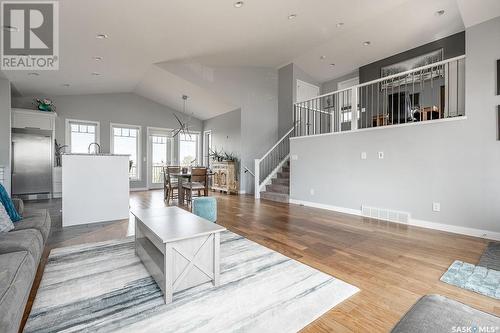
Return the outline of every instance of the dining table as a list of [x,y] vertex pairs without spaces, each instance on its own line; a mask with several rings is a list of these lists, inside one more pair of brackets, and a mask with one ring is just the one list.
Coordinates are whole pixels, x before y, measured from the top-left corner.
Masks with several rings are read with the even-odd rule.
[[[178,201],[180,205],[183,205],[185,200],[185,192],[183,186],[184,181],[190,182],[189,181],[191,180],[192,174],[191,172],[185,172],[187,173],[180,172],[176,172],[178,173],[170,173],[170,176],[175,177],[178,179]],[[215,173],[211,172],[207,172],[207,180],[208,182],[208,177],[212,177]]]

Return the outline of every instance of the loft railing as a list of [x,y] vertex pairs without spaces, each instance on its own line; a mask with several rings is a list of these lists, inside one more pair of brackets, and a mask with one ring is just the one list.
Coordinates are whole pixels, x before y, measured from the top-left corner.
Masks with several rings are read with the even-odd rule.
[[465,56],[460,56],[413,69],[354,86],[350,88],[333,92],[308,100],[296,103],[294,107],[294,121],[296,125],[292,136],[305,136],[362,129],[374,127],[387,126],[449,118],[465,115]]
[[254,172],[255,178],[255,197],[260,198],[260,192],[284,163],[288,160],[290,152],[290,138],[294,132],[295,126],[294,126],[270,149],[259,159],[255,159],[255,168]]

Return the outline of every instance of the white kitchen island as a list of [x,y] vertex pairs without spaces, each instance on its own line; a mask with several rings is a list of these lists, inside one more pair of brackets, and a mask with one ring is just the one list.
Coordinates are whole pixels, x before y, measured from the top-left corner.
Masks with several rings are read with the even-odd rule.
[[125,219],[129,219],[129,155],[101,154],[63,154],[62,159],[62,223],[63,227],[92,223]]

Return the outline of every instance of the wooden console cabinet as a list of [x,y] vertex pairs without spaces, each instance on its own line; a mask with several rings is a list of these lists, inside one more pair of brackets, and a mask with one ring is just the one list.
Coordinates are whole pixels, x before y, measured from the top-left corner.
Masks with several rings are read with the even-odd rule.
[[217,190],[227,192],[228,194],[233,193],[238,193],[239,189],[237,177],[236,163],[231,161],[224,161],[220,162],[216,161],[211,161],[211,168],[214,174],[212,178],[212,190]]

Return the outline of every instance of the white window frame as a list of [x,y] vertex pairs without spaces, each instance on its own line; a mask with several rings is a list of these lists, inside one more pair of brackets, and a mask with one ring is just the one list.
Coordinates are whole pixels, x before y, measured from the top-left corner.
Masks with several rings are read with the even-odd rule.
[[[213,138],[212,134],[212,130],[206,130],[203,132],[202,147],[202,165],[207,166],[205,167],[210,167],[210,151],[212,147],[211,143]],[[207,139],[207,135],[209,134],[210,136],[210,142],[205,142]],[[205,152],[205,148],[209,149]]]
[[137,176],[129,179],[132,181],[142,181],[142,127],[138,125],[125,124],[117,123],[110,123],[110,151],[113,155],[114,151],[114,132],[113,130],[115,127],[120,128],[136,129],[138,131],[137,138]]
[[[196,147],[196,159],[197,165],[201,165],[200,160],[202,164],[202,156],[200,156],[200,153],[202,149],[201,144],[203,139],[202,136],[202,132],[198,131],[190,131],[191,136],[192,135],[198,135],[198,141]],[[181,165],[180,154],[180,150],[181,140],[180,135],[184,133],[179,133],[177,136],[177,156],[178,164]]]
[[99,144],[100,146],[100,122],[96,121],[85,120],[73,119],[68,119],[68,117],[65,121],[65,143],[69,148],[69,152],[71,152],[71,123],[86,124],[94,125],[96,126],[95,135],[95,142]]

